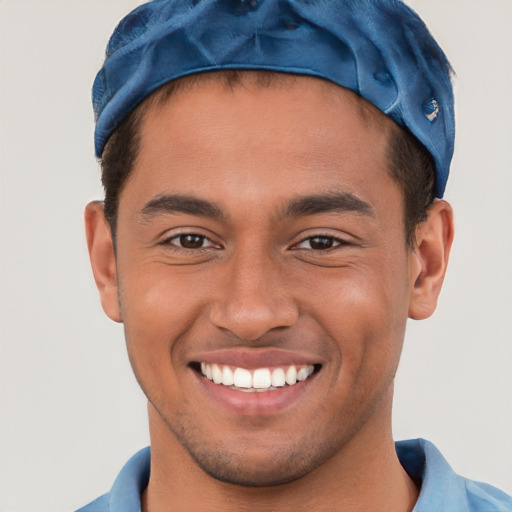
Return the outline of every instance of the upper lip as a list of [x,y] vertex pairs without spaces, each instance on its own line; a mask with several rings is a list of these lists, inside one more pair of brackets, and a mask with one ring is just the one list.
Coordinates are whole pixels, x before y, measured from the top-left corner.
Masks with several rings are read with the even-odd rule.
[[238,349],[220,349],[212,351],[199,352],[193,355],[190,360],[191,363],[198,363],[203,362],[210,364],[226,365],[248,369],[293,365],[313,365],[322,363],[317,356],[299,351],[293,351],[271,348],[255,348],[251,349],[243,348]]

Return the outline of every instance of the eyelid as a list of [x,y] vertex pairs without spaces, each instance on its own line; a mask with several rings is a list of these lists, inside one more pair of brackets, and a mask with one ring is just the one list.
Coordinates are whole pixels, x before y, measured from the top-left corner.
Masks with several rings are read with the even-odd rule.
[[[157,245],[170,245],[179,250],[190,251],[200,251],[201,249],[222,248],[221,244],[215,241],[213,236],[204,233],[203,229],[195,227],[185,227],[181,228],[177,228],[173,230],[169,230],[164,233]],[[208,241],[211,245],[204,246],[197,249],[192,249],[183,247],[171,241],[183,236],[198,236]]]
[[192,250],[197,250],[219,246],[216,244],[209,238],[204,235],[199,234],[195,233],[183,233],[181,234],[175,235],[171,237],[167,238],[167,243],[168,243],[172,244],[173,240],[178,239],[182,237],[191,236],[199,237],[203,239],[203,243],[205,242],[209,242],[208,244],[196,249],[194,249],[183,247],[177,244],[175,245],[181,249]]
[[[328,251],[336,248],[342,246],[350,245],[350,242],[339,237],[331,235],[315,234],[317,235],[312,235],[304,238],[300,240],[300,241],[293,245],[292,249],[300,250],[302,249],[312,251],[324,252],[328,252]],[[311,247],[310,248],[302,247],[298,247],[302,244],[310,240],[314,239],[316,238],[324,238],[332,240],[333,244],[331,247],[324,249],[315,249]]]
[[340,246],[346,246],[351,245],[356,242],[357,238],[352,235],[337,230],[336,233],[330,232],[327,230],[320,230],[310,229],[306,230],[296,237],[297,241],[292,243],[290,248],[298,250],[305,249],[303,250],[314,251],[316,249],[308,248],[309,249],[297,247],[301,244],[315,238],[327,238],[333,240],[334,246],[329,249],[320,250],[320,252],[325,252],[336,248]]

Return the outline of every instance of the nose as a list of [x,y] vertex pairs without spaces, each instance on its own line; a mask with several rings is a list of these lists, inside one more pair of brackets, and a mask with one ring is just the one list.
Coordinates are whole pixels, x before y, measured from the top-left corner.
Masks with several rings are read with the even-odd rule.
[[242,340],[251,341],[257,340],[269,331],[294,325],[297,321],[299,314],[298,306],[289,292],[289,286],[286,286],[286,280],[275,263],[269,258],[253,256],[240,257],[229,270],[229,274],[222,288],[221,294],[213,304],[210,313],[210,321],[218,328],[229,331]]

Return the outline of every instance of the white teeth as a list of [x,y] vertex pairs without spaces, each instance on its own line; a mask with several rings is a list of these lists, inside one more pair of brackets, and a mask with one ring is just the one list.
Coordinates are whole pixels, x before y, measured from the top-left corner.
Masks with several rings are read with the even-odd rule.
[[297,372],[296,367],[293,365],[288,368],[285,377],[286,382],[288,385],[292,385],[296,384],[297,380]]
[[256,389],[263,389],[271,387],[271,377],[270,370],[266,368],[261,368],[263,369],[258,369],[254,371],[253,378],[253,382],[252,387]]
[[234,372],[234,386],[242,388],[252,388],[252,377],[250,371],[242,368],[236,368]]
[[286,384],[285,373],[283,369],[281,368],[277,368],[273,370],[271,377],[271,382],[272,386],[277,387],[281,387],[285,385]]
[[216,385],[221,383],[223,379],[223,375],[222,371],[217,364],[213,364],[212,367],[212,375],[213,381]]
[[234,384],[233,373],[229,367],[227,366],[223,366],[222,379],[222,384],[225,386],[230,386]]
[[309,377],[313,371],[313,367],[312,366],[309,366],[305,367],[301,367],[297,373],[297,379],[298,381],[302,381]]
[[251,370],[240,368],[232,368],[226,365],[211,364],[203,362],[200,364],[201,372],[206,378],[215,383],[243,391],[262,391],[273,390],[286,385],[291,386],[308,378],[314,371],[314,365],[305,365],[301,366],[291,365],[287,367],[278,367],[273,369],[267,368],[262,368]]

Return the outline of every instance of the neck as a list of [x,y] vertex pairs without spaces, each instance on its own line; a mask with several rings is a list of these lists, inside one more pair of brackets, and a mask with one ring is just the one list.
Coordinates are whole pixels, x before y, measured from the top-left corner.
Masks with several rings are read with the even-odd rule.
[[[154,409],[150,406],[150,423],[152,452],[150,481],[142,499],[142,512],[157,512],[205,510],[228,512],[268,512],[275,509],[284,512],[348,511],[359,512],[371,510],[392,510],[398,512],[411,512],[417,499],[419,491],[402,467],[396,455],[390,427],[390,405],[384,408],[389,428],[382,428],[382,423],[373,418],[339,451],[323,464],[303,477],[285,484],[268,487],[246,487],[218,481],[202,471],[169,432]],[[380,424],[378,429],[374,427],[374,423]]]

